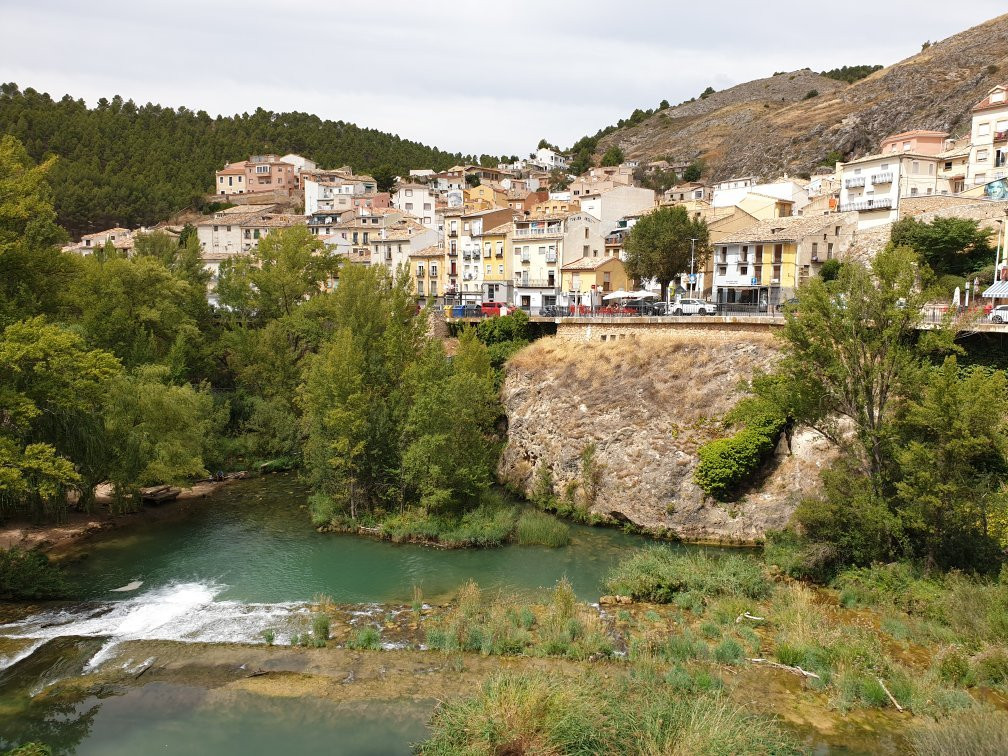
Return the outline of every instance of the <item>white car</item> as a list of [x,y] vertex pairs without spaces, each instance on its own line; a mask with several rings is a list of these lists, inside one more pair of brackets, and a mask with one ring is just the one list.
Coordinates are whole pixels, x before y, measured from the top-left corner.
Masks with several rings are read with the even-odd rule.
[[1001,305],[994,308],[990,313],[987,318],[990,322],[999,323],[1008,322],[1008,305]]
[[670,310],[673,315],[691,315],[695,314],[704,315],[715,315],[717,312],[717,303],[707,302],[697,299],[682,299],[671,304]]

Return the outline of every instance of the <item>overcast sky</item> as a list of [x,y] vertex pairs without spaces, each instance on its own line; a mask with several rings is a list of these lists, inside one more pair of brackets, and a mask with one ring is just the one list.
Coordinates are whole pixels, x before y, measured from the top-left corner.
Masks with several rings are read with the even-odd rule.
[[837,4],[790,0],[694,2],[663,0],[505,0],[497,3],[449,1],[243,0],[237,3],[185,0],[161,3],[144,0],[0,0],[0,79],[45,91],[58,98],[67,93],[90,102],[117,94],[141,104],[149,101],[227,114],[262,108],[305,111],[395,133],[452,151],[525,154],[542,136],[564,147],[639,108],[688,99],[710,85],[720,89],[778,71],[809,67],[820,71],[846,64],[891,64],[919,51],[922,41],[941,39],[1006,11],[1004,0],[850,0]]

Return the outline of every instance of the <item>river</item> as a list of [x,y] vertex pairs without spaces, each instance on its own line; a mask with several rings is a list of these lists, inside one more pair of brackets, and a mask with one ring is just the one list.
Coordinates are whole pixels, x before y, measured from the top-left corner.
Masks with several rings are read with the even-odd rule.
[[57,752],[119,754],[159,751],[183,753],[331,752],[357,754],[408,752],[408,744],[422,738],[435,700],[419,697],[348,702],[315,695],[293,700],[186,682],[75,687],[72,683],[116,662],[133,678],[153,659],[121,659],[120,646],[158,641],[263,643],[263,630],[275,630],[277,643],[284,644],[309,613],[304,604],[323,594],[364,614],[388,611],[380,605],[409,603],[417,586],[426,602],[446,601],[464,581],[476,580],[483,588],[529,594],[566,576],[582,600],[597,601],[603,576],[619,558],[648,539],[616,530],[572,525],[571,545],[557,549],[511,545],[496,549],[444,550],[313,531],[304,508],[307,493],[292,476],[276,476],[232,483],[206,499],[189,504],[187,516],[146,521],[130,528],[101,534],[68,553],[68,567],[80,600],[24,610],[0,629],[0,687],[0,750],[35,737],[52,745]]

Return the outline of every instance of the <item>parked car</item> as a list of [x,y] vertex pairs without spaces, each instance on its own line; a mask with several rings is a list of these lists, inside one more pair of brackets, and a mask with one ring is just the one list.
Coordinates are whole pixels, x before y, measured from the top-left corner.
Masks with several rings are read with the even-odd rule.
[[506,303],[500,302],[485,302],[481,304],[481,312],[484,317],[491,317],[499,316],[506,313]]
[[1008,322],[1008,305],[1001,305],[994,308],[993,309],[988,316],[988,320],[993,323],[999,323]]
[[677,315],[691,315],[695,314],[704,315],[715,315],[717,312],[717,303],[707,302],[697,299],[683,299],[676,302],[673,302],[671,306],[672,314]]

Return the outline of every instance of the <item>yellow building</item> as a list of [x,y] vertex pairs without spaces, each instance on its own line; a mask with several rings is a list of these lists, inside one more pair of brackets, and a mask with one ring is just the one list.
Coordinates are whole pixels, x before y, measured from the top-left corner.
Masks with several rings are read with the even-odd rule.
[[598,308],[604,304],[604,296],[612,291],[632,289],[632,283],[626,273],[622,261],[617,257],[581,258],[562,267],[562,295],[566,305],[578,305]]
[[547,200],[533,205],[530,215],[565,215],[576,213],[580,211],[580,202],[577,200]]
[[482,293],[484,302],[495,302],[512,303],[514,287],[513,274],[513,256],[507,253],[511,239],[512,223],[508,222],[487,230],[479,238],[482,254],[482,263],[484,267]]
[[464,198],[465,202],[481,209],[488,209],[494,207],[508,207],[508,196],[506,191],[488,184],[482,184],[475,187],[468,188],[464,190]]
[[436,304],[439,297],[443,296],[445,291],[444,250],[435,245],[425,248],[409,254],[409,264],[410,274],[415,283],[415,288],[418,299],[424,305],[429,299]]

